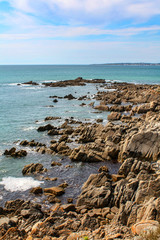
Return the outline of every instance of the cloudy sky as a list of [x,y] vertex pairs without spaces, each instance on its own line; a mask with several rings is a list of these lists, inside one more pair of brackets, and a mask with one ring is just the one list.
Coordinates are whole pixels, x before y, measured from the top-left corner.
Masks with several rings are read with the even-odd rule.
[[160,62],[160,0],[0,0],[0,64],[77,64],[123,62]]

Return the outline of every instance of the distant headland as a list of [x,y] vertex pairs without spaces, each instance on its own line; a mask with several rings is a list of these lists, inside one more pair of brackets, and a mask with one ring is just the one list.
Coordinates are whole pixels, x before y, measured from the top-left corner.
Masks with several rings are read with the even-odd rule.
[[91,64],[94,65],[109,65],[124,66],[160,66],[160,63],[103,63],[101,64]]

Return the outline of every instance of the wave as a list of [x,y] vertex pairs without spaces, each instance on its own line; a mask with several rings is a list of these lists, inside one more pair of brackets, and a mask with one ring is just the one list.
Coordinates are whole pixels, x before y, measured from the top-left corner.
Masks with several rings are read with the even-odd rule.
[[24,131],[30,131],[34,129],[36,129],[36,127],[32,126],[28,127],[24,127],[23,130]]
[[13,177],[4,177],[0,183],[0,185],[4,185],[4,189],[11,192],[21,191],[25,191],[31,188],[40,186],[40,185],[45,182],[41,181],[35,180],[31,177],[23,177],[19,178]]

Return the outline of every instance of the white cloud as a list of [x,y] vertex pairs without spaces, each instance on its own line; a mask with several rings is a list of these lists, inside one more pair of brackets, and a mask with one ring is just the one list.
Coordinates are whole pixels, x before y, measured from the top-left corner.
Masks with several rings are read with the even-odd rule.
[[159,0],[116,0],[37,0],[8,0],[12,7],[16,9],[27,13],[31,13],[41,17],[46,16],[48,11],[51,11],[53,15],[52,16],[53,18],[58,15],[62,18],[64,18],[66,22],[75,21],[86,23],[90,20],[92,20],[103,23],[107,23],[111,21],[117,21],[130,18],[135,20],[137,19],[146,20],[153,16],[160,14],[160,4]]
[[93,36],[104,35],[109,36],[107,35],[118,36],[122,36],[124,37],[129,36],[133,36],[138,34],[156,32],[160,31],[160,26],[155,26],[134,28],[114,29],[115,30],[107,29],[94,28],[86,27],[78,27],[58,26],[39,26],[41,27],[36,26],[32,26],[32,29],[29,29],[29,32],[19,33],[8,33],[0,34],[0,40],[18,40],[41,39],[62,38],[70,38],[84,36]]

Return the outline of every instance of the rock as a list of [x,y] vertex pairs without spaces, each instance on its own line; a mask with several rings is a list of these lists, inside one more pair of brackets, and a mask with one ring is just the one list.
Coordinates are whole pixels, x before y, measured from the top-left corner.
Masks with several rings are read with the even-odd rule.
[[68,188],[68,183],[65,182],[61,184],[60,183],[59,187],[65,189],[67,186]]
[[63,97],[69,99],[67,100],[77,99],[71,94],[67,95]]
[[10,156],[15,158],[19,158],[24,157],[27,155],[27,151],[23,150],[16,151],[16,148],[12,148],[9,150],[5,150],[4,155]]
[[66,212],[72,211],[76,211],[75,205],[73,204],[64,204],[60,206],[62,207],[61,208]]
[[82,188],[82,191],[78,198],[77,202],[77,206],[85,205],[88,208],[93,208],[91,207],[100,208],[105,207],[109,205],[111,198],[111,193],[112,185],[109,179],[108,180],[108,175],[103,172],[99,174],[92,174],[84,184]]
[[53,102],[56,103],[59,101],[56,99],[54,99]]
[[68,135],[66,134],[64,135],[62,135],[59,140],[59,143],[67,141],[68,137]]
[[49,197],[47,199],[49,203],[61,203],[61,200],[55,197],[55,195],[51,196],[47,196]]
[[147,130],[149,131],[138,132],[140,133],[135,134],[131,137],[129,137],[125,140],[122,151],[121,157],[124,159],[125,159],[128,157],[136,157],[140,159],[143,159],[155,161],[158,160],[158,159],[160,155],[160,135],[156,130],[155,132],[153,131]]
[[70,149],[69,148],[64,141],[60,143],[57,147],[57,151],[60,152],[66,150]]
[[108,167],[106,166],[101,166],[98,171],[100,172],[104,172],[108,173],[109,171]]
[[24,200],[18,199],[14,200],[8,201],[5,203],[5,208],[8,210],[16,212],[22,205],[24,202]]
[[157,221],[152,220],[148,220],[146,221],[142,221],[135,224],[131,227],[132,232],[136,235],[136,234],[140,235],[145,234],[147,235],[147,233],[149,234],[152,230],[152,232],[156,232],[157,231],[159,226],[159,222]]
[[146,173],[150,173],[152,169],[152,167],[150,163],[146,161],[147,162],[140,161],[136,159],[133,158],[129,158],[124,161],[124,162],[121,166],[118,172],[119,175],[124,175],[125,177],[131,172],[136,173],[134,174],[138,174],[140,171],[144,170],[148,172]]
[[111,235],[113,234],[109,235],[107,235],[106,238],[106,240],[110,240],[121,239],[123,238],[123,235],[121,233],[117,233],[115,234]]
[[7,217],[3,217],[1,218],[0,219],[0,226],[4,224],[8,224],[10,219]]
[[98,119],[96,120],[98,124],[99,123],[103,122],[103,119]]
[[52,167],[56,166],[60,166],[63,165],[59,162],[52,161],[51,165]]
[[68,198],[67,201],[69,203],[73,203],[73,198]]
[[51,187],[49,188],[44,188],[44,193],[50,195],[60,196],[60,195],[64,194],[65,190],[64,192],[64,188],[60,187]]
[[43,165],[39,163],[33,164],[35,163],[30,163],[32,164],[25,165],[22,171],[23,176],[24,175],[33,174],[41,173],[47,170],[45,169],[44,169]]
[[27,81],[29,82],[25,82],[22,84],[31,85],[40,85],[38,83],[31,81]]
[[120,120],[121,116],[121,114],[116,112],[112,112],[107,116],[109,117],[107,117],[109,121],[115,121]]
[[61,117],[54,117],[51,116],[47,117],[43,120],[45,121],[56,120],[61,119]]
[[111,177],[113,182],[116,182],[126,177],[124,175],[112,174]]
[[55,129],[50,130],[48,131],[48,135],[52,136],[57,135],[59,135],[59,131]]
[[110,110],[108,106],[104,105],[97,105],[99,106],[96,106],[93,108],[101,111],[109,111]]
[[41,126],[36,130],[41,132],[42,131],[48,131],[56,128],[50,124],[48,124],[44,126]]
[[37,188],[32,188],[30,192],[34,194],[42,194],[43,193],[43,189],[40,187],[35,187]]

